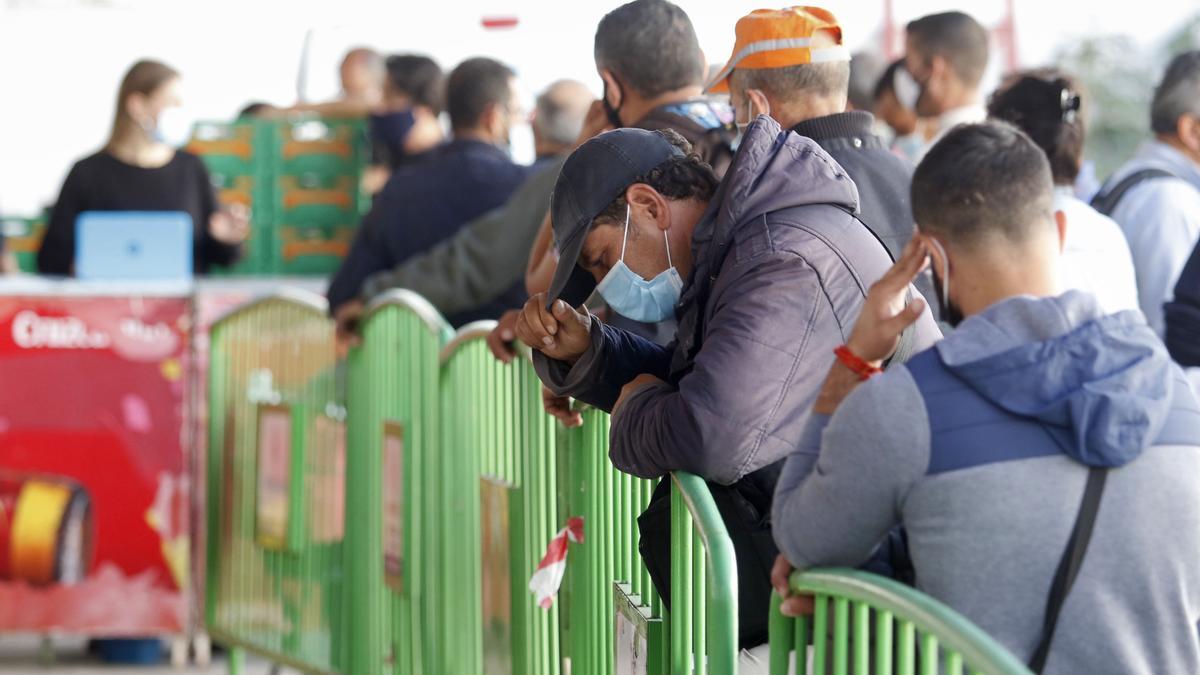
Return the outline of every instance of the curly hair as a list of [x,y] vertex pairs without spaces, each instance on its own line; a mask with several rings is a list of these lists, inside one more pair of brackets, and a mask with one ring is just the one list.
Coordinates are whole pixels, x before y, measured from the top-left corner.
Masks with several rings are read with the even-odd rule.
[[1085,136],[1084,118],[1079,87],[1073,78],[1056,69],[1044,68],[1020,73],[994,93],[988,104],[989,117],[1011,123],[1026,133],[1047,154],[1056,184],[1072,185],[1081,170]]
[[[693,149],[690,143],[675,131],[668,129],[654,131],[683,152],[683,156],[675,156],[659,165],[644,175],[634,179],[629,185],[641,183],[648,185],[661,195],[672,200],[693,199],[706,202],[711,200],[719,182],[713,170]],[[597,215],[594,221],[597,225],[624,225],[627,203],[623,192]]]

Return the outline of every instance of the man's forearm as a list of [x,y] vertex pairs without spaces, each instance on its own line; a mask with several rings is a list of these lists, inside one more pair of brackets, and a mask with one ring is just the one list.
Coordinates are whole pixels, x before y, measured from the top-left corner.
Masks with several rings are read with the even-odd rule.
[[835,359],[819,392],[813,410],[817,414],[828,416],[833,414],[841,403],[862,381],[858,374]]
[[535,354],[534,365],[542,382],[557,395],[564,395],[579,399],[610,413],[624,386],[639,375],[649,373],[665,380],[669,371],[671,351],[623,330],[606,325],[594,318],[591,330],[591,346],[574,364],[549,358],[539,353]]

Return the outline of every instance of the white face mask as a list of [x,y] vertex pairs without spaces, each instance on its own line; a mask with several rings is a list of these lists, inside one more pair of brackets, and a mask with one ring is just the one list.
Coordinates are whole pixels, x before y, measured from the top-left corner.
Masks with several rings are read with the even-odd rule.
[[[745,122],[737,120],[737,111],[734,112],[734,122],[736,129],[736,135],[731,147],[736,151],[744,137],[746,131],[750,124],[754,121],[753,106],[753,102],[748,93],[746,94],[746,105],[747,117]],[[768,106],[768,110],[761,114],[770,115],[770,111]]]
[[507,150],[513,161],[519,164],[532,164],[535,159],[535,140],[531,124],[527,120],[511,125],[509,132],[509,141]]
[[893,82],[894,93],[899,104],[904,108],[910,111],[915,111],[922,92],[922,87],[913,77],[907,68],[900,67],[895,70]]
[[154,139],[175,148],[180,148],[187,144],[191,137],[194,125],[194,120],[185,109],[179,106],[165,108],[160,112],[151,134]]

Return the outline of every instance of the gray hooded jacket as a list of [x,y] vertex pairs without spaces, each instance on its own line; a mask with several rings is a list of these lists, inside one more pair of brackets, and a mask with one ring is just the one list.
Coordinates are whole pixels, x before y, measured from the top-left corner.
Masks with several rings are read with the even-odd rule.
[[[752,472],[781,460],[796,447],[836,348],[845,341],[868,289],[892,264],[884,246],[851,213],[857,210],[858,191],[839,165],[814,142],[782,129],[765,115],[751,124],[726,176],[692,236],[694,266],[677,309],[679,328],[671,348],[660,347],[595,321],[591,347],[573,367],[535,353],[535,363],[542,380],[558,395],[569,395],[609,411],[624,384],[643,372],[658,375],[666,384],[644,387],[630,396],[612,420],[609,457],[621,471],[652,478],[674,470],[690,471],[716,483],[731,484]],[[920,350],[940,336],[927,311],[914,336]]]
[[1093,296],[1073,291],[1056,298],[1011,297],[970,318],[934,348],[855,389],[829,420],[816,415],[800,449],[787,461],[774,498],[774,536],[781,550],[796,567],[858,565],[894,525],[904,525],[918,588],[949,604],[1026,661],[1039,642],[1050,585],[1076,518],[1090,466],[1110,468],[1090,544],[1076,580],[1064,603],[1044,673],[1200,673],[1200,454],[1200,404],[1139,311],[1104,316]]

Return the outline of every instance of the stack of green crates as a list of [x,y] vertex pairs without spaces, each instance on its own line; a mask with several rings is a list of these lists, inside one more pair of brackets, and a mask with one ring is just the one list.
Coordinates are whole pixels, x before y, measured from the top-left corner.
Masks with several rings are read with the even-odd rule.
[[14,254],[22,272],[37,273],[36,257],[47,227],[48,213],[36,218],[6,217],[0,217],[0,232],[4,239],[4,250]]
[[223,273],[230,275],[328,275],[335,271],[349,248],[360,219],[370,202],[359,190],[367,149],[365,125],[359,120],[298,119],[200,123],[187,149],[205,160],[222,204],[240,203],[250,208],[253,233],[241,262]]

